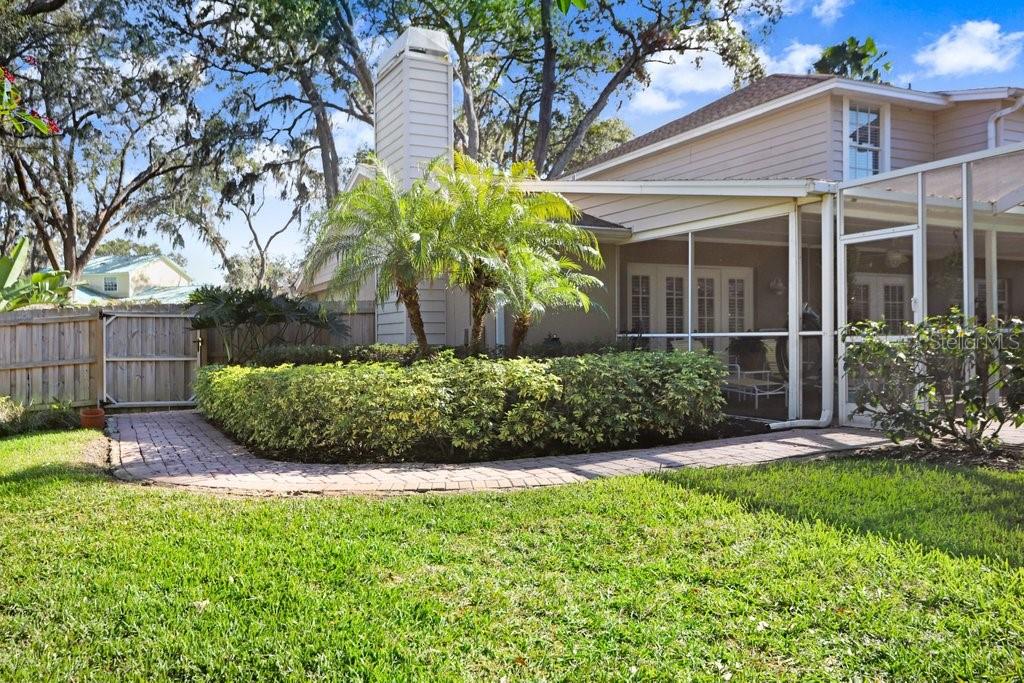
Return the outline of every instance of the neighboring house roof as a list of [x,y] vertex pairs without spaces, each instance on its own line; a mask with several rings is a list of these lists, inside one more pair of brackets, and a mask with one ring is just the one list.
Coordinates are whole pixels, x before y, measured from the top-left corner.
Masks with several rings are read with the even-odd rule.
[[203,285],[191,284],[190,285],[174,286],[159,286],[145,287],[141,288],[132,295],[131,299],[135,301],[151,301],[161,303],[186,303],[190,294]]
[[83,285],[76,285],[73,288],[70,298],[73,303],[83,304],[98,303],[113,301],[111,297],[93,288]]
[[941,109],[957,102],[1004,99],[1017,96],[1024,90],[1008,87],[952,91],[925,92],[890,85],[847,79],[825,74],[772,74],[718,99],[688,114],[626,142],[563,173],[561,177],[580,178],[674,144],[753,117],[765,111],[787,105],[828,92],[839,94],[864,95],[931,109]]
[[83,304],[102,304],[110,303],[123,304],[127,302],[139,303],[144,302],[167,303],[187,303],[190,293],[202,286],[194,284],[178,286],[156,286],[139,288],[131,297],[125,298],[114,297],[86,285],[79,284],[74,287],[71,297],[72,303]]
[[111,274],[135,271],[157,261],[162,261],[181,275],[191,281],[191,275],[171,259],[163,255],[123,256],[108,255],[93,257],[83,270],[83,274]]

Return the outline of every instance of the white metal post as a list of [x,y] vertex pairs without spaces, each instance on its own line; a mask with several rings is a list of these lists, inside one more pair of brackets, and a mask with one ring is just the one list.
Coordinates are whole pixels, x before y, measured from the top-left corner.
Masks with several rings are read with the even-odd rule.
[[[989,321],[995,316],[998,320],[999,315],[998,304],[998,267],[997,263],[998,255],[998,234],[995,229],[991,228],[985,231],[985,284],[987,308],[986,314]],[[1000,389],[994,386],[990,389],[987,399],[992,404],[997,404],[1001,401]]]
[[788,419],[793,420],[800,416],[801,408],[800,404],[802,383],[800,337],[802,293],[801,261],[800,257],[801,237],[799,206],[794,202],[789,214],[788,229],[788,278],[789,282],[788,313]]
[[974,274],[975,270],[974,255],[973,196],[971,163],[963,163],[962,167],[963,244],[962,248],[963,258],[963,312],[966,319],[971,321],[975,316],[974,283]]
[[985,286],[987,306],[986,317],[999,316],[998,305],[998,247],[997,243],[998,233],[993,229],[987,229],[985,233]]
[[914,294],[912,300],[912,307],[915,325],[922,322],[928,311],[927,282],[927,213],[926,188],[925,174],[920,172],[917,176],[917,207],[918,237],[915,241],[915,247],[913,251],[913,260]]
[[821,423],[831,424],[834,408],[835,382],[835,309],[836,305],[835,254],[834,195],[826,194],[823,198],[821,212],[821,267],[822,329],[821,346],[822,350],[821,405]]
[[688,351],[693,351],[693,310],[696,298],[693,288],[694,279],[693,275],[694,271],[694,245],[693,232],[689,232],[687,236],[688,241],[687,292],[688,301],[687,310],[687,347]]

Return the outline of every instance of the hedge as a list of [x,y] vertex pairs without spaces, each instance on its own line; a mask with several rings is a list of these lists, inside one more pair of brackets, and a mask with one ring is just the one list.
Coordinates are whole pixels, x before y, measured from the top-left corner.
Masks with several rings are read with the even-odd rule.
[[526,359],[494,360],[483,358],[456,359],[450,352],[404,367],[396,363],[361,363],[267,367],[211,366],[201,369],[195,388],[199,410],[228,433],[255,450],[284,458],[316,461],[476,460],[546,453],[600,450],[663,443],[699,435],[721,422],[724,401],[720,388],[725,371],[718,359],[702,353],[627,352],[545,360]]

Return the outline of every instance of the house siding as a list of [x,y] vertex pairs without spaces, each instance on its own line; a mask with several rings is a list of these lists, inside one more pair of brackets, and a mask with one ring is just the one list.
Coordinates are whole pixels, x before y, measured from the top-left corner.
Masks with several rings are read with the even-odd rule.
[[989,116],[1002,106],[998,101],[961,102],[954,107],[935,113],[935,158],[939,159],[983,150],[988,147],[987,126]]
[[1019,111],[1007,116],[1003,119],[1000,142],[1003,144],[1012,144],[1024,142],[1024,111]]
[[891,143],[890,156],[891,169],[895,170],[933,161],[935,157],[935,127],[934,116],[931,111],[915,109],[893,105],[890,112],[891,120],[890,139]]
[[821,96],[693,140],[666,149],[587,177],[594,180],[670,180],[693,179],[830,178],[834,172],[830,152],[835,120],[830,96]]

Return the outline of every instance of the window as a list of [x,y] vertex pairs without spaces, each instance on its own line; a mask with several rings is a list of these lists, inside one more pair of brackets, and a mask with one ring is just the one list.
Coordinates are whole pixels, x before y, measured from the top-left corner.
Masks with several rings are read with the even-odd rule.
[[118,285],[116,277],[105,277],[103,283],[103,288],[104,292],[114,292],[118,291]]
[[[980,320],[984,320],[991,316],[987,305],[987,292],[986,281],[983,279],[976,279],[975,284],[975,304],[976,314]],[[1008,318],[1008,280],[1000,277],[997,281],[997,305],[995,315],[1002,319]]]
[[882,112],[881,107],[851,104],[848,110],[848,147],[847,180],[869,177],[879,173],[882,169]]
[[728,332],[744,332],[746,322],[745,309],[746,297],[745,292],[746,280],[739,278],[728,278]]
[[888,333],[895,335],[902,334],[907,320],[905,303],[907,299],[905,292],[905,287],[901,284],[885,284],[883,292],[883,315]]
[[715,279],[710,277],[698,277],[696,284],[697,295],[696,300],[696,331],[704,333],[715,332]]
[[650,304],[650,275],[632,275],[631,280],[631,306],[630,331],[636,333],[646,333],[650,331],[651,327]]
[[687,325],[686,304],[686,277],[670,276],[665,278],[666,332],[672,334],[685,333]]

